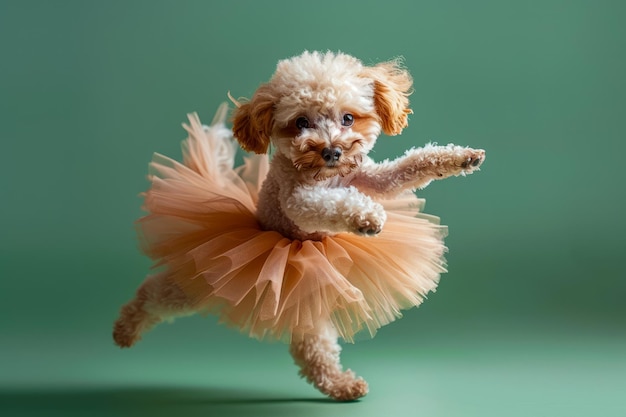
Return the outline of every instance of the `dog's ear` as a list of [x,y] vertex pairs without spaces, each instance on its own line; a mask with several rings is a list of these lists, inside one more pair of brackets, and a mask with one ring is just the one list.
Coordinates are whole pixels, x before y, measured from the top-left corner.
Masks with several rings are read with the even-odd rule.
[[413,93],[412,86],[413,82],[411,77],[407,70],[403,68],[399,59],[378,64],[372,67],[365,67],[361,76],[372,79],[374,86],[374,98],[375,108],[381,120],[383,132],[388,135],[396,135],[402,132],[403,128],[408,127],[408,116],[412,111],[409,107],[409,95]]
[[267,153],[270,142],[270,137],[273,125],[273,110],[275,101],[270,87],[266,84],[258,88],[250,101],[244,103],[240,103],[231,97],[231,99],[237,107],[233,116],[233,134],[244,150],[261,154]]

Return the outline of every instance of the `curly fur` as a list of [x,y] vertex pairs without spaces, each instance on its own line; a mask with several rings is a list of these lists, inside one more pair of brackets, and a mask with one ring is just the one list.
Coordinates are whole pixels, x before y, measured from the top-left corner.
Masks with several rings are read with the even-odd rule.
[[[471,173],[479,168],[485,158],[485,151],[453,145],[439,146],[432,144],[410,150],[396,160],[376,163],[367,156],[380,134],[397,135],[407,126],[412,78],[398,59],[366,67],[358,59],[342,53],[305,52],[301,55],[279,62],[275,73],[267,83],[260,86],[250,100],[240,102],[232,100],[237,106],[233,118],[233,133],[244,150],[265,154],[273,145],[274,153],[269,172],[260,192],[257,210],[258,221],[265,230],[273,230],[293,239],[321,239],[325,236],[345,232],[368,236],[375,235],[383,229],[387,215],[376,199],[393,197],[403,192],[425,187],[433,180]],[[290,351],[303,376],[323,393],[338,400],[355,400],[367,393],[367,383],[350,371],[343,371],[340,362],[337,335],[329,322],[320,326],[320,335],[293,334]],[[182,295],[153,279],[140,288],[136,299],[124,307],[114,330],[115,342],[122,347],[130,346],[139,339],[141,332],[165,318],[188,313]]]

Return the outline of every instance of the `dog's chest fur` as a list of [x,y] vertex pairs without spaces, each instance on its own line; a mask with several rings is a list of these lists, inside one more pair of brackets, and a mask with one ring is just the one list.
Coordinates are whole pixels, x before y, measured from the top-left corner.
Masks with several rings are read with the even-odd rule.
[[296,187],[305,185],[315,187],[334,188],[349,187],[353,175],[342,177],[338,175],[324,180],[305,179],[308,175],[296,170],[286,157],[279,154],[274,156],[268,175],[262,186],[257,206],[257,218],[263,230],[274,230],[291,239],[302,240],[320,240],[329,233],[322,232],[308,233],[300,229],[285,213],[283,206]]

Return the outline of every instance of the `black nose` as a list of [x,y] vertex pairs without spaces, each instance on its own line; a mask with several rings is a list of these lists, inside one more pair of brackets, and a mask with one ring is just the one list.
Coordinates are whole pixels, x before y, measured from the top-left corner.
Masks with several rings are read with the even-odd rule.
[[342,154],[342,150],[339,148],[324,148],[321,153],[322,158],[327,162],[336,161],[338,161]]

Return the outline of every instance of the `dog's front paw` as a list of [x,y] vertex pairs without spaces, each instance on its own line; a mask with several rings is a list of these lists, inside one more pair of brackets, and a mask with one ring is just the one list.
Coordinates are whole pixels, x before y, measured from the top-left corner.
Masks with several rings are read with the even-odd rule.
[[479,169],[485,159],[485,151],[481,149],[462,148],[455,153],[455,158],[454,165],[458,170],[460,174],[464,175],[469,174]]
[[374,203],[372,209],[357,213],[350,218],[350,231],[356,234],[367,236],[373,236],[380,233],[386,220],[386,213],[381,204]]

